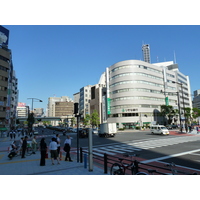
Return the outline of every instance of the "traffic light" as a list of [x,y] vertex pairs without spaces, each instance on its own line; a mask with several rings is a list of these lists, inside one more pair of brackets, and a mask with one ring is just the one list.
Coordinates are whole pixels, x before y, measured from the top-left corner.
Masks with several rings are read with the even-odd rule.
[[74,103],[74,114],[78,114],[79,113],[78,108],[78,103]]

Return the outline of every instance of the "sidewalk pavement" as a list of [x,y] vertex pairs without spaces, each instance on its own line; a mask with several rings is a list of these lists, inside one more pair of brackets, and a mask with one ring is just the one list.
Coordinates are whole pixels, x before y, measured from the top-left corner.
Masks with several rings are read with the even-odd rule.
[[63,157],[62,161],[60,161],[60,164],[57,164],[57,160],[53,166],[50,158],[46,159],[46,165],[44,166],[40,166],[40,152],[38,151],[34,154],[27,156],[23,159],[19,156],[15,157],[11,160],[7,157],[8,155],[8,150],[7,152],[8,147],[12,141],[10,141],[10,138],[0,138],[0,175],[106,175],[108,174],[104,174],[104,172],[103,168],[98,167],[94,165],[93,166],[93,170],[89,172],[88,167],[84,169],[84,163],[78,163],[76,159],[77,154],[71,154],[71,155],[73,162],[64,161],[65,154]]

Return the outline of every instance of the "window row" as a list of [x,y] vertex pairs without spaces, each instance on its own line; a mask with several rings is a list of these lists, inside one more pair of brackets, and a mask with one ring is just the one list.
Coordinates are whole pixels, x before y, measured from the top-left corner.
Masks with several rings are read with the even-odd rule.
[[4,67],[0,65],[0,70],[7,72],[8,72],[8,68]]
[[149,108],[155,108],[159,109],[160,107],[160,105],[156,105],[144,104],[130,104],[126,105],[122,105],[112,106],[109,108],[112,110],[117,109],[121,109],[136,108],[142,107]]
[[126,68],[135,68],[133,67],[137,68],[140,68],[155,72],[156,73],[160,73],[161,75],[162,71],[154,69],[153,68],[141,65],[122,65],[124,66],[120,66],[115,68],[110,72],[116,72],[114,71],[120,70]]
[[162,92],[159,90],[154,90],[142,88],[127,88],[123,89],[115,90],[112,92],[110,93],[113,94],[125,92],[134,92],[132,91],[136,92],[136,91],[140,92],[144,92],[155,93],[159,94]]
[[7,87],[0,86],[0,91],[6,91],[7,89]]
[[143,76],[148,77],[153,79],[162,80],[163,80],[163,78],[156,76],[151,75],[149,74],[138,72],[133,72],[131,73],[124,73],[113,76],[111,79],[112,80],[119,77],[126,76]]
[[0,80],[4,81],[8,81],[8,78],[0,75]]
[[133,84],[137,83],[146,84],[158,87],[163,87],[161,88],[165,87],[161,84],[150,82],[141,80],[137,80],[133,81],[129,80],[127,81],[123,81],[115,83],[110,85],[110,87],[112,87],[123,84]]
[[127,97],[120,97],[111,99],[111,102],[121,101],[130,100],[147,100],[160,101],[164,101],[164,98],[158,98],[152,97],[140,96],[136,96],[132,97],[134,96],[131,96]]

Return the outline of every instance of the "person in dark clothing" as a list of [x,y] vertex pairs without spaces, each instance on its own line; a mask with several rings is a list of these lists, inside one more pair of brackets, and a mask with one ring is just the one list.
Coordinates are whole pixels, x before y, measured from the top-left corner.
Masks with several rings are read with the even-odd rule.
[[67,138],[64,143],[64,150],[66,153],[65,161],[68,161],[68,158],[71,163],[72,161],[70,155],[71,143],[71,139],[69,135],[67,135]]
[[47,150],[47,146],[45,140],[45,138],[42,138],[40,144],[41,159],[40,160],[40,166],[45,166],[45,159]]
[[20,158],[25,158],[25,154],[27,147],[27,139],[28,137],[26,135],[25,137],[22,144],[22,157]]

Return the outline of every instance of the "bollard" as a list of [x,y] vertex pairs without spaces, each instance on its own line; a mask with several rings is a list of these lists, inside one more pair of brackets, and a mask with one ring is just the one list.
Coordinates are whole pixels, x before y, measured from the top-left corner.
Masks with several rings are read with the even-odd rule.
[[104,173],[107,174],[107,155],[108,154],[104,153]]
[[81,146],[80,151],[80,163],[83,163],[83,151]]
[[87,168],[87,154],[84,154],[84,168]]

